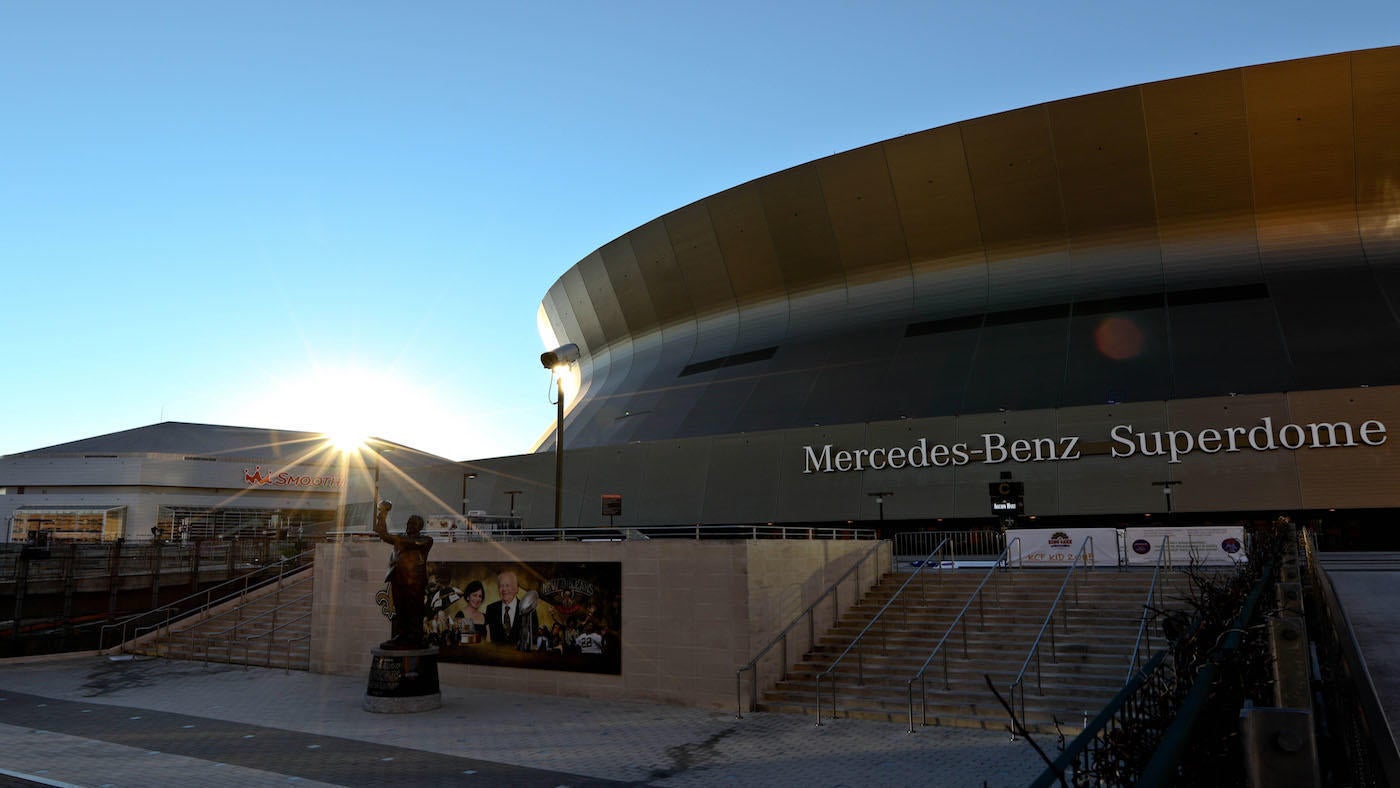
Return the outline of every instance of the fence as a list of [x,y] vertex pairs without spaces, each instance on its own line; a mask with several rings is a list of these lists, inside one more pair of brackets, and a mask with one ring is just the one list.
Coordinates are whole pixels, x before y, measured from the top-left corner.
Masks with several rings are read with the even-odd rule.
[[16,543],[0,544],[0,583],[74,579],[184,572],[222,567],[234,570],[252,568],[300,551],[297,543],[267,539],[222,540],[169,543],[144,542],[72,543],[42,548]]
[[895,534],[895,555],[900,556],[923,556],[929,553],[940,543],[947,541],[953,554],[963,558],[981,556],[997,556],[1004,552],[1006,547],[1006,535],[1002,530],[977,530],[903,532]]
[[[593,527],[541,528],[495,531],[474,527],[470,529],[425,529],[424,533],[444,542],[519,541],[621,541],[671,538],[699,540],[750,540],[769,539],[792,540],[877,540],[877,533],[874,529],[849,527],[814,527],[759,524],[696,524],[689,525]],[[367,531],[336,531],[326,534],[329,541],[378,540],[377,535]]]

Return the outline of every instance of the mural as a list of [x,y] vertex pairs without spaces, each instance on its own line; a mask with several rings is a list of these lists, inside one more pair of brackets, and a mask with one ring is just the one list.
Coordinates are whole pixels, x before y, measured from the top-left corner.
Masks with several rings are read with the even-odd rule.
[[424,625],[428,643],[440,649],[440,662],[621,674],[621,564],[617,562],[571,563],[429,562],[428,608]]

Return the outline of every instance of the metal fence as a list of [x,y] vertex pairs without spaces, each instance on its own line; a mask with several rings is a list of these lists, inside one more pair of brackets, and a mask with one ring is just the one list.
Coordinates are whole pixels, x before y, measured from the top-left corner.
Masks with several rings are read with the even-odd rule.
[[299,552],[298,543],[265,539],[197,541],[178,543],[139,542],[71,543],[41,548],[19,543],[0,543],[0,583],[46,581],[193,571],[198,566],[202,571],[222,567],[234,571],[253,568]]
[[[1221,709],[1213,693],[1223,667],[1236,659],[1245,632],[1254,619],[1262,597],[1275,581],[1275,564],[1266,565],[1229,624],[1217,632],[1209,630],[1199,614],[1189,628],[1189,635],[1155,654],[1031,785],[1035,788],[1057,785],[1088,786],[1161,786],[1192,783],[1180,781],[1180,769],[1187,752],[1196,746],[1195,760],[1210,766],[1214,757],[1199,746],[1202,729],[1197,723],[1207,712],[1218,718],[1232,718],[1239,708]],[[1189,659],[1183,651],[1182,643],[1195,641],[1201,650]]]
[[1001,555],[1006,550],[1006,536],[1004,531],[989,529],[978,530],[900,532],[895,535],[895,556],[907,557],[912,556],[920,557],[929,553],[938,545],[946,540],[950,546],[953,554],[959,557],[988,557]]
[[[653,539],[730,540],[874,540],[879,538],[875,529],[847,527],[810,527],[757,524],[707,525],[688,525],[641,526],[546,528],[495,531],[480,528],[460,529],[432,529],[423,531],[437,540],[446,542],[569,541],[597,542],[602,541],[643,541]],[[328,533],[326,538],[331,541],[378,540],[377,535],[367,531],[338,531]]]

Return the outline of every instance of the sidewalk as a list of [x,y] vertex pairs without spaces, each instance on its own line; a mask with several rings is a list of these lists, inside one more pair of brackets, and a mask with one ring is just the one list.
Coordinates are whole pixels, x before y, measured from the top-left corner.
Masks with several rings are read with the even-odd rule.
[[51,785],[119,786],[514,785],[571,786],[618,784],[672,786],[876,786],[881,785],[1024,786],[1040,772],[1040,760],[1028,744],[998,732],[930,727],[909,736],[903,724],[841,719],[816,728],[809,717],[756,713],[737,720],[733,713],[637,702],[543,697],[445,687],[442,709],[413,715],[371,715],[360,708],[364,679],[156,659],[114,661],[93,654],[40,661],[0,663],[0,771]]

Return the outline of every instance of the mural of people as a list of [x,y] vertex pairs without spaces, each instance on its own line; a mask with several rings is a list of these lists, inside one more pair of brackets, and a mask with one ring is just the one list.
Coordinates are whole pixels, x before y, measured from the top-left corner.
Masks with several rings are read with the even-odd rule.
[[[435,589],[446,605],[430,605],[429,617],[437,616],[437,629],[442,631],[440,661],[614,674],[621,673],[621,564],[614,562],[567,563],[463,562],[432,562]],[[438,608],[450,612],[444,619]],[[455,589],[462,589],[458,602]]]

